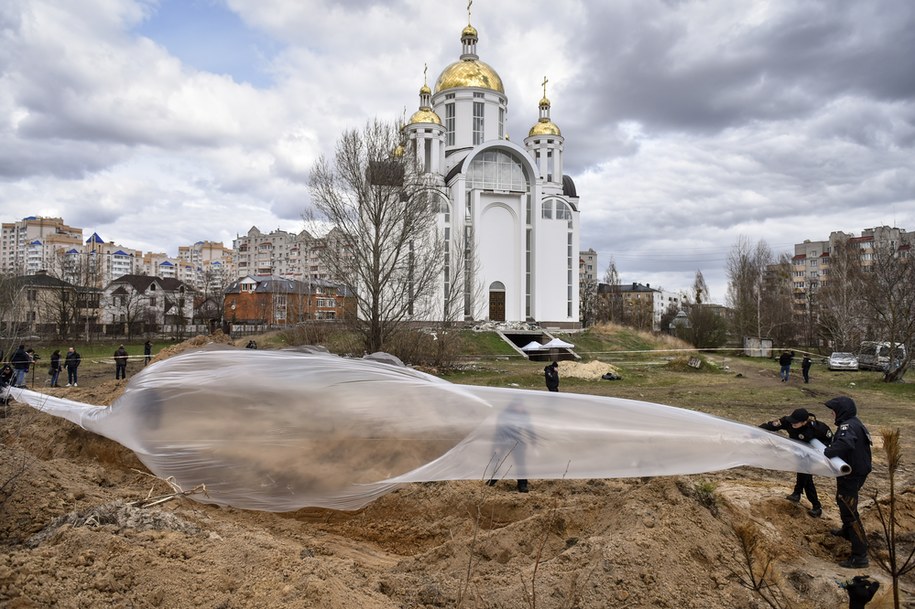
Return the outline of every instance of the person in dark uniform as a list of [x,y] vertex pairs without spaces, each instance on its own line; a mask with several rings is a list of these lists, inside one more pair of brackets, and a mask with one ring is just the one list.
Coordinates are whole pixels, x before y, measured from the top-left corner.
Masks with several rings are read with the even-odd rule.
[[152,344],[148,339],[144,344],[144,366],[149,364],[152,358]]
[[[828,425],[819,421],[804,408],[798,408],[790,414],[779,419],[764,423],[758,426],[769,431],[785,431],[791,439],[797,440],[808,443],[815,439],[828,446],[832,440],[832,433]],[[807,512],[811,517],[818,518],[822,515],[822,506],[819,500],[812,474],[798,472],[793,492],[786,497],[790,502],[799,503],[803,491],[811,505],[811,509]]]
[[115,352],[113,356],[114,358],[116,369],[116,379],[126,379],[126,367],[128,359],[128,353],[122,343]]
[[544,367],[544,373],[547,389],[551,392],[558,392],[559,383],[558,366],[558,362],[555,361]]
[[855,402],[850,398],[842,396],[828,400],[825,405],[835,413],[836,432],[832,442],[823,453],[830,458],[837,457],[845,461],[851,467],[851,473],[837,478],[837,490],[836,499],[843,527],[832,531],[833,535],[847,539],[851,542],[851,556],[838,564],[845,568],[865,568],[869,566],[867,553],[868,543],[858,511],[858,495],[872,469],[871,440],[868,430],[858,418]]
[[804,355],[801,366],[802,370],[803,379],[805,384],[809,383],[809,374],[812,363],[809,355]]

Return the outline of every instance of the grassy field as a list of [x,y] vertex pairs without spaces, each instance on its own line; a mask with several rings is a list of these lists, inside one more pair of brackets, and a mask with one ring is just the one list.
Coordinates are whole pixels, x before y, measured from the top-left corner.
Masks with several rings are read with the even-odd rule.
[[[915,382],[885,384],[878,372],[832,372],[820,363],[813,364],[811,384],[802,383],[799,365],[793,367],[791,381],[785,385],[778,380],[778,362],[773,359],[746,358],[729,351],[698,354],[676,339],[661,337],[619,326],[604,326],[573,334],[552,333],[574,344],[582,362],[598,361],[612,364],[624,377],[619,381],[587,380],[563,376],[560,391],[619,397],[654,402],[698,410],[748,423],[758,423],[803,406],[831,424],[831,414],[821,403],[836,395],[849,395],[859,404],[862,419],[872,426],[900,426],[915,436]],[[454,383],[544,390],[543,362],[531,362],[521,356],[494,332],[462,331],[461,337],[463,348],[458,367],[440,375]],[[81,384],[114,376],[112,355],[117,344],[74,344],[83,358],[80,370]],[[68,344],[35,347],[41,358],[35,369],[34,384],[38,389],[47,383],[47,365],[54,347],[65,354]],[[142,368],[143,339],[124,344],[131,357],[128,367],[128,378]],[[290,336],[276,332],[253,337],[261,348],[284,348]],[[352,338],[343,336],[326,341],[332,352],[351,347]],[[687,366],[686,361],[690,355],[700,357],[704,364],[698,369]],[[153,346],[153,355],[173,343],[157,342]]]
[[[624,378],[616,381],[578,379],[564,376],[561,380],[560,392],[593,394],[654,402],[701,411],[755,425],[803,406],[831,425],[833,415],[822,403],[838,394],[852,397],[858,405],[861,418],[875,432],[881,427],[901,427],[907,448],[915,445],[915,382],[885,384],[880,373],[871,371],[843,372],[829,371],[823,364],[813,364],[810,384],[803,384],[799,365],[793,366],[790,382],[780,383],[776,359],[748,358],[730,351],[703,353],[677,351],[686,347],[666,338],[660,339],[628,329],[609,328],[602,331],[560,336],[576,345],[583,362],[597,360],[612,364]],[[466,359],[459,369],[441,375],[453,383],[544,390],[543,363],[492,352]],[[686,366],[689,355],[699,356],[703,362],[699,369]]]

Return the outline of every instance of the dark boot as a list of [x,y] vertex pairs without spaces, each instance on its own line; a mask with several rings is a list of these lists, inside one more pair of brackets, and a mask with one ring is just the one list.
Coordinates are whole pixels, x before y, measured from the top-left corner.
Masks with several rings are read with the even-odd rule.
[[528,483],[528,479],[519,479],[517,482],[517,488],[518,492],[523,493],[529,493]]
[[860,568],[867,568],[869,565],[869,561],[866,555],[861,556],[857,555],[853,555],[846,560],[839,563],[839,566],[843,568],[857,569]]

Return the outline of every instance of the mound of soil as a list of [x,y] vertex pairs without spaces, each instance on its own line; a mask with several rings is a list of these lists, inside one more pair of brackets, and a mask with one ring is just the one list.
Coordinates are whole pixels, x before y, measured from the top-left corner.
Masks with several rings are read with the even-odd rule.
[[[764,607],[760,597],[743,586],[748,567],[733,528],[745,526],[754,533],[756,575],[770,558],[768,577],[796,607],[844,607],[848,602],[835,580],[862,573],[839,569],[834,563],[848,554],[848,543],[828,534],[838,523],[831,480],[817,481],[827,509],[823,519],[810,519],[804,507],[784,500],[794,480],[791,474],[743,469],[702,476],[615,480],[532,481],[530,494],[517,493],[514,482],[438,482],[405,486],[354,513],[312,509],[280,514],[221,508],[177,496],[165,482],[150,476],[129,450],[65,422],[14,402],[1,421],[0,476],[0,606],[13,608],[164,607],[256,608],[265,607],[389,608],[478,607],[559,608],[592,607],[729,609]],[[901,530],[915,531],[915,493],[911,487],[900,492]],[[888,607],[888,581],[876,567],[865,571],[885,584],[870,608]],[[880,528],[872,500],[861,500],[866,528],[873,533]],[[122,387],[113,383],[79,399],[100,403],[105,391],[115,396]]]

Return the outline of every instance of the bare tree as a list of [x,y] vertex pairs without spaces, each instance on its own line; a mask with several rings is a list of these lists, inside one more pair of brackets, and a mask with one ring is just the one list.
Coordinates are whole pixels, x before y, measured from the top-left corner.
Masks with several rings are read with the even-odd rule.
[[847,242],[847,238],[835,241],[829,256],[828,274],[823,286],[817,293],[819,305],[819,325],[820,333],[831,342],[835,350],[855,352],[863,338],[863,332],[865,313],[862,297],[863,279],[857,248]]
[[[781,253],[777,262],[763,265],[763,281],[758,308],[760,335],[773,338],[777,344],[788,344],[798,336],[794,318],[794,300],[792,280],[792,262],[788,253]],[[805,326],[805,344],[812,345],[816,340],[816,330],[817,310],[814,301],[810,301],[807,310],[807,318]],[[807,295],[814,295],[816,290],[810,289]],[[762,264],[761,258],[758,263]]]
[[598,306],[597,301],[597,283],[592,277],[587,277],[580,282],[579,291],[580,315],[580,320],[583,327],[588,327],[594,323]]
[[122,284],[106,295],[102,296],[102,304],[104,309],[110,313],[112,324],[122,324],[122,332],[130,338],[141,321],[148,326],[156,321],[155,311],[149,308],[146,296],[129,284]]
[[754,247],[746,236],[740,236],[728,255],[727,264],[727,272],[729,280],[727,300],[734,313],[734,328],[738,336],[763,336],[762,317],[762,310],[764,286],[764,275],[766,268],[772,261],[772,253],[765,241],[760,240]]
[[869,322],[873,333],[890,344],[889,365],[884,374],[885,383],[901,380],[906,371],[912,356],[908,350],[903,358],[899,352],[898,345],[912,345],[915,340],[915,262],[906,246],[900,247],[895,242],[874,243],[873,260],[865,273],[861,298],[867,309]]
[[603,284],[607,287],[602,289],[599,286],[598,291],[599,296],[595,305],[594,316],[596,322],[604,322],[623,323],[623,304],[620,279],[615,262],[615,259],[611,257],[603,278]]
[[355,296],[357,312],[348,322],[363,338],[366,351],[383,349],[385,342],[405,321],[433,317],[432,303],[442,271],[441,238],[436,230],[437,202],[440,198],[439,186],[421,172],[409,155],[395,154],[401,143],[399,131],[395,125],[375,120],[360,130],[349,130],[340,137],[333,160],[321,157],[311,172],[310,191],[313,208],[306,211],[305,217],[315,224],[322,223],[336,227],[344,255],[326,255],[324,261],[333,276]]
[[11,274],[0,274],[0,338],[0,350],[4,355],[0,360],[9,358],[27,328],[21,311],[22,293],[24,289],[22,281]]
[[692,289],[692,294],[686,296],[686,304],[688,325],[678,328],[677,335],[698,348],[714,348],[719,347],[727,341],[727,322],[705,304],[710,298],[709,290],[701,270],[697,270]]

